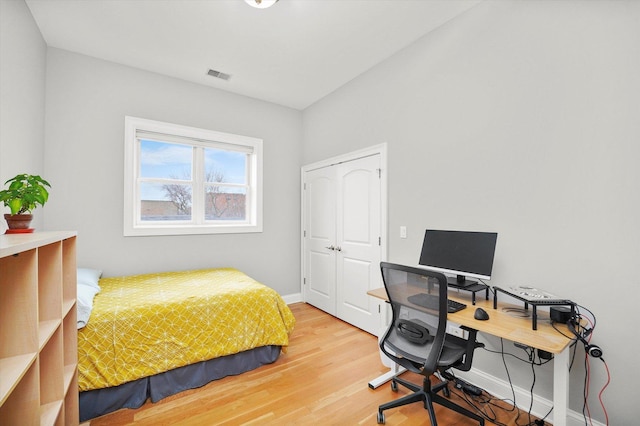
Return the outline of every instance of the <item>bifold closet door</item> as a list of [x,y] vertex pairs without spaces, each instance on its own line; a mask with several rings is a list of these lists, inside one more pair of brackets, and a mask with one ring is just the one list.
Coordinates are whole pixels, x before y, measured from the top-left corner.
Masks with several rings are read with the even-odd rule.
[[373,155],[307,172],[305,176],[305,225],[305,301],[337,317],[373,334],[378,332],[380,321],[379,302],[367,295],[367,291],[382,286],[379,268],[381,257],[381,200],[380,155]]
[[336,231],[336,177],[335,168],[331,166],[306,172],[304,179],[304,263],[304,297],[306,302],[332,315],[336,316],[336,288],[335,283],[336,263],[335,259]]

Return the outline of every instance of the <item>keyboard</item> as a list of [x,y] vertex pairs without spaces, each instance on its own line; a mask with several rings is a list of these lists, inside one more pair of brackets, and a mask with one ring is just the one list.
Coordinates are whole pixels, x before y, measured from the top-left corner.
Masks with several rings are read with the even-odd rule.
[[465,304],[454,300],[448,299],[447,302],[447,309],[448,313],[452,313],[457,312],[466,308],[468,306]]
[[[426,308],[431,309],[437,310],[439,308],[438,303],[438,298],[436,295],[432,295],[424,293],[420,293],[408,297],[408,301],[415,304]],[[447,298],[447,313],[454,313],[464,309],[468,306],[463,303],[453,300]]]

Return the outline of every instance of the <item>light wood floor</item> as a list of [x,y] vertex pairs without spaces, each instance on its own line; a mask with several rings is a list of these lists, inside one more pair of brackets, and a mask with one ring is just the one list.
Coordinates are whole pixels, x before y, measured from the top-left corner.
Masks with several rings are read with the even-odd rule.
[[[378,405],[398,398],[409,392],[402,388],[395,394],[388,383],[374,390],[368,387],[368,381],[387,371],[380,361],[376,338],[309,305],[298,303],[290,306],[297,320],[288,351],[274,363],[244,374],[215,381],[201,388],[183,392],[153,404],[149,402],[137,410],[125,409],[91,420],[90,426],[147,425],[290,425],[375,425]],[[400,408],[385,411],[386,425],[430,425],[428,413],[419,402]],[[436,406],[439,425],[477,425],[477,423],[445,408]],[[516,423],[516,413],[494,408],[500,422],[509,425],[526,425],[529,420],[526,413],[522,413]],[[404,377],[417,383],[421,382],[421,376],[405,373]],[[465,403],[452,394],[453,401]]]

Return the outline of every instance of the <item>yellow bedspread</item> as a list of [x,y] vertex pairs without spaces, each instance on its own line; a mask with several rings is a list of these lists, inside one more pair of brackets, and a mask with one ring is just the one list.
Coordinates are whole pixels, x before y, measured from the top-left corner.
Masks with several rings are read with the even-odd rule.
[[277,292],[233,268],[199,270],[162,273],[100,279],[101,292],[95,297],[93,310],[88,324],[78,331],[79,383],[80,391],[110,387],[186,365],[267,345],[288,346],[288,337],[295,323],[293,314]]

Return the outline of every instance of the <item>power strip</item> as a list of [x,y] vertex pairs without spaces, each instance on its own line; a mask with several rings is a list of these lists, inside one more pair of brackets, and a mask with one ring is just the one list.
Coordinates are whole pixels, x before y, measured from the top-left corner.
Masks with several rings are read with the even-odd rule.
[[482,395],[482,389],[478,387],[473,385],[467,384],[467,385],[463,387],[463,391],[468,394],[474,396],[478,396]]
[[470,395],[474,396],[478,396],[482,395],[483,390],[480,388],[476,386],[466,382],[460,379],[456,378],[455,381],[455,387]]

